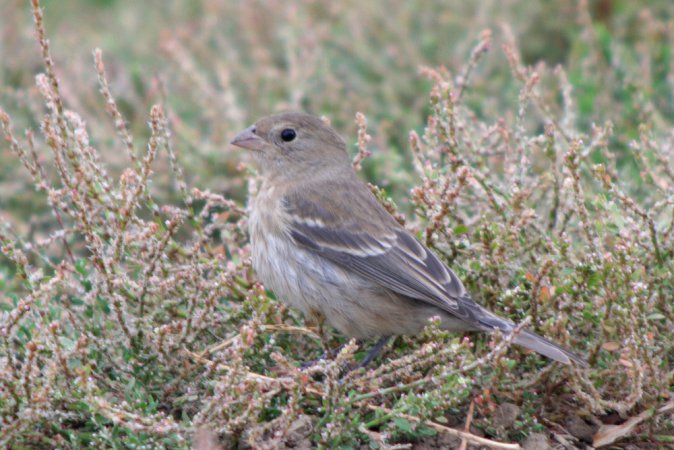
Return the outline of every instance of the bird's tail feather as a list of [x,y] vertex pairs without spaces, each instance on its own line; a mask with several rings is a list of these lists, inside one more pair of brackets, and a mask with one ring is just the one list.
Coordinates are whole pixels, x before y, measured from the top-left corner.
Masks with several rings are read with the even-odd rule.
[[587,367],[587,362],[580,356],[545,338],[527,330],[522,330],[514,337],[513,342],[526,348],[534,351],[549,358],[569,365],[573,361],[583,367]]
[[[513,342],[526,348],[534,351],[553,360],[561,362],[565,364],[569,364],[573,361],[583,367],[588,367],[587,362],[580,356],[567,349],[545,338],[525,329],[519,331],[513,339]],[[480,319],[480,324],[486,328],[482,330],[489,331],[501,330],[506,335],[514,332],[515,325],[511,322],[501,318],[483,309],[482,311],[484,315]]]

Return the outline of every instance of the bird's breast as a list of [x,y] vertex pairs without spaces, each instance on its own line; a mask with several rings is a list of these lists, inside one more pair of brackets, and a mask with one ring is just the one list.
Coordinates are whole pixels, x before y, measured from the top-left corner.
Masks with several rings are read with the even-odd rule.
[[[296,251],[288,233],[285,215],[281,201],[282,197],[278,190],[263,183],[256,196],[251,200],[249,212],[249,229],[253,267],[266,288],[273,290],[278,295],[284,296],[296,293],[296,270],[294,262],[297,258]],[[290,266],[288,260],[292,260]]]

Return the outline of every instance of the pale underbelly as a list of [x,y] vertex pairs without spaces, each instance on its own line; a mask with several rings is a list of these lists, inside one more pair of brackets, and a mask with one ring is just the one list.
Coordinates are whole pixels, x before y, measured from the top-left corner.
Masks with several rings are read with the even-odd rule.
[[362,338],[390,335],[415,334],[421,331],[431,317],[436,316],[440,317],[443,328],[450,330],[467,330],[466,324],[447,313],[422,301],[401,296],[355,273],[348,271],[326,259],[294,245],[289,238],[283,238],[267,233],[263,239],[252,240],[253,266],[266,288],[272,290],[281,301],[302,311],[305,316],[322,315],[330,325],[349,337]]

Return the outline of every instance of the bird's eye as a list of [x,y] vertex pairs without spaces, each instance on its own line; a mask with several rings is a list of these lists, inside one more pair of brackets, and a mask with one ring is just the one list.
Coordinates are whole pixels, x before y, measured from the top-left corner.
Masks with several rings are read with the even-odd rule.
[[286,142],[289,142],[295,139],[296,135],[296,134],[295,130],[288,128],[281,131],[281,139]]

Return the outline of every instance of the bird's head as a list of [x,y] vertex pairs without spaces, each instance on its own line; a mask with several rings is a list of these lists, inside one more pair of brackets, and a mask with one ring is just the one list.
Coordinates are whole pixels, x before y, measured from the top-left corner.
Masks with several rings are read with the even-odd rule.
[[241,132],[232,140],[231,144],[253,151],[258,158],[262,174],[268,176],[290,178],[298,176],[304,177],[326,170],[349,169],[350,165],[345,143],[335,130],[317,117],[309,114],[296,112],[286,112],[265,117]]

